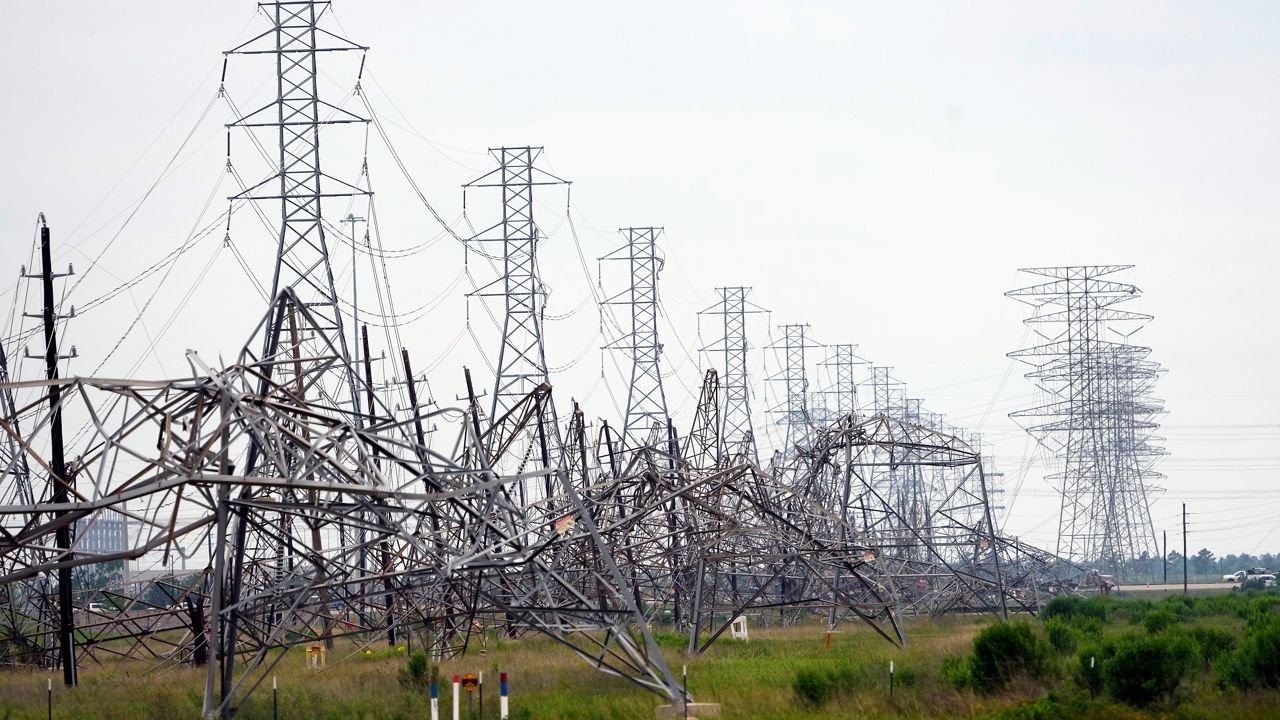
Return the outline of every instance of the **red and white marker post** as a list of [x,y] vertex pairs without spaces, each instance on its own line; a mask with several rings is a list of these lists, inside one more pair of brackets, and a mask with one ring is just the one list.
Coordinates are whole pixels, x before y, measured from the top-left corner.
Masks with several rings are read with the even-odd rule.
[[509,690],[508,683],[508,677],[506,672],[500,672],[500,720],[509,720],[509,707],[508,694]]

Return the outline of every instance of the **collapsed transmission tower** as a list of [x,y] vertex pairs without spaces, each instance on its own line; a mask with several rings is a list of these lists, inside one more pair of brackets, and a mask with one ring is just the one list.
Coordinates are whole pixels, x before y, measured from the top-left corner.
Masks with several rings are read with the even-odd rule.
[[494,147],[490,151],[500,166],[468,184],[463,188],[501,188],[502,217],[492,226],[476,234],[471,241],[501,244],[501,276],[472,294],[483,297],[502,297],[504,304],[503,336],[501,341],[490,412],[493,419],[501,417],[541,385],[549,381],[542,327],[547,293],[539,273],[537,253],[541,235],[534,218],[533,191],[534,186],[562,184],[567,182],[534,167],[543,147]]
[[656,242],[663,229],[658,227],[630,227],[618,230],[627,243],[600,260],[628,261],[630,280],[628,289],[606,300],[606,304],[625,305],[630,309],[631,323],[629,333],[608,347],[629,352],[632,362],[632,371],[623,430],[624,441],[629,448],[644,444],[655,426],[665,428],[669,418],[662,380],[660,361],[663,347],[659,339],[657,326],[659,309],[658,279],[665,260],[657,253]]
[[1049,477],[1061,488],[1061,502],[1057,554],[1070,560],[1099,564],[1120,575],[1144,551],[1157,556],[1159,551],[1150,515],[1150,496],[1160,475],[1151,468],[1155,459],[1164,454],[1153,435],[1162,406],[1149,395],[1161,368],[1149,358],[1150,348],[1130,344],[1127,340],[1153,317],[1118,307],[1139,297],[1138,287],[1107,278],[1132,265],[1023,268],[1023,272],[1051,279],[1047,282],[1011,291],[1005,295],[1034,307],[1034,314],[1024,321],[1039,337],[1037,345],[1010,353],[1010,357],[1033,366],[1027,375],[1049,398],[1044,404],[1011,414],[1040,444],[1058,456],[1062,469]]
[[701,314],[721,316],[723,332],[721,339],[702,349],[709,352],[723,353],[724,357],[721,385],[724,396],[720,436],[720,453],[723,458],[736,452],[752,462],[759,462],[754,438],[750,402],[750,390],[747,363],[749,345],[746,335],[746,315],[764,311],[746,299],[753,288],[737,286],[716,288],[720,295],[720,301]]

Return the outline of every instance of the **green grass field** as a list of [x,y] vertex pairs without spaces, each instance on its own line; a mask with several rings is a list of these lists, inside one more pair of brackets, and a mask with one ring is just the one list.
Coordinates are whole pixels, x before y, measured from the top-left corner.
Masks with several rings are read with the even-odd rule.
[[[827,650],[822,623],[788,628],[752,628],[750,643],[722,639],[701,657],[685,657],[685,637],[659,631],[658,639],[675,674],[687,663],[691,691],[697,701],[721,703],[723,718],[1009,718],[1013,720],[1055,720],[1059,718],[1199,718],[1280,717],[1280,692],[1263,682],[1231,687],[1219,680],[1225,666],[1197,659],[1174,683],[1175,689],[1155,703],[1137,706],[1119,701],[1103,689],[1090,692],[1078,669],[1080,652],[1131,638],[1176,635],[1163,615],[1174,615],[1173,628],[1215,627],[1242,642],[1259,623],[1256,613],[1277,615],[1272,598],[1198,609],[1143,601],[1111,602],[1104,623],[1081,617],[1053,620],[1055,645],[1063,645],[1045,657],[1041,674],[1025,673],[1013,662],[1008,682],[982,691],[955,678],[956,668],[974,653],[974,637],[996,621],[988,616],[907,620],[908,647],[896,649],[865,628],[841,625]],[[487,653],[444,663],[437,669],[443,680],[455,673],[485,672],[485,718],[497,718],[497,672],[510,673],[512,718],[652,718],[661,699],[625,680],[604,675],[548,639],[532,636],[512,641],[490,641]],[[307,669],[303,649],[289,651],[278,666],[280,718],[428,718],[428,698],[399,679],[408,662],[404,653],[387,648],[368,655],[340,642],[323,673]],[[198,718],[204,675],[200,669],[182,668],[147,674],[148,664],[116,661],[84,668],[79,689],[63,690],[55,677],[54,718]],[[6,672],[0,675],[0,718],[44,718],[47,672]],[[239,712],[244,719],[272,717],[269,680]],[[797,678],[816,678],[824,684],[819,701],[807,700]],[[1050,647],[1045,622],[1031,618],[1027,623],[1042,649]],[[450,687],[441,683],[442,717],[448,717]],[[888,665],[891,658],[897,670],[894,695],[889,696]]]

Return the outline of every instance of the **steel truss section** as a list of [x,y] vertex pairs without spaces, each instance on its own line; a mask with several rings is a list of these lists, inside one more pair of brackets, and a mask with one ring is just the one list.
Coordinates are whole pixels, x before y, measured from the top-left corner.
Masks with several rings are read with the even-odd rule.
[[[213,548],[207,579],[174,594],[182,603],[162,620],[130,607],[100,626],[134,627],[133,637],[160,638],[186,610],[208,602],[209,639],[216,661],[210,664],[205,712],[228,714],[260,683],[280,657],[273,649],[346,636],[365,639],[393,632],[442,656],[464,651],[477,623],[545,632],[599,667],[674,699],[680,694],[589,511],[566,474],[554,467],[505,476],[492,468],[513,438],[544,419],[550,390],[544,386],[483,431],[474,399],[468,409],[432,412],[421,419],[459,425],[455,454],[447,457],[416,443],[410,423],[387,414],[363,427],[350,422],[348,410],[309,400],[299,389],[326,373],[338,361],[321,319],[287,289],[258,330],[285,316],[301,335],[317,339],[311,356],[295,357],[288,383],[273,381],[275,361],[256,358],[248,348],[231,367],[214,371],[191,353],[191,379],[151,382],[83,378],[8,384],[0,387],[61,387],[76,416],[90,419],[78,469],[85,491],[67,504],[38,503],[0,507],[7,536],[0,550],[6,588],[61,568],[173,552],[179,546]],[[108,557],[79,551],[64,560],[27,561],[57,527],[48,513],[62,512],[69,521],[90,521],[106,512],[124,512],[134,525],[130,548]],[[134,655],[193,656],[201,633],[193,616],[180,645]],[[22,449],[38,463],[47,421],[37,421],[19,438]],[[526,505],[517,504],[524,485],[547,486],[553,491]]]

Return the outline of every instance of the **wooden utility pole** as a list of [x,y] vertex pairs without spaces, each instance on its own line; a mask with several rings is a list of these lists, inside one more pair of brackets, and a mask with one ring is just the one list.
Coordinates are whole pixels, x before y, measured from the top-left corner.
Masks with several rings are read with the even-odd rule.
[[1163,584],[1168,584],[1168,577],[1167,573],[1168,569],[1167,536],[1167,530],[1163,530],[1163,537],[1162,562],[1163,580]]
[[[74,558],[71,552],[72,536],[71,522],[60,524],[56,531],[57,561],[63,565],[58,570],[59,618],[59,650],[65,685],[74,687],[77,683],[74,646],[74,615],[73,574],[69,562]],[[59,356],[55,322],[62,317],[56,314],[53,279],[71,274],[70,267],[67,273],[53,273],[52,268],[50,232],[42,213],[40,217],[41,256],[42,266],[40,275],[23,275],[30,278],[40,277],[44,297],[42,315],[45,350],[46,379],[53,381],[58,379],[58,361],[71,356]],[[72,479],[68,475],[65,459],[61,401],[61,385],[50,382],[48,390],[50,412],[51,472],[49,479],[52,504],[63,505],[69,502]],[[53,514],[60,519],[66,514],[66,510],[60,509]]]
[[1187,569],[1188,565],[1187,554],[1187,535],[1186,512],[1186,504],[1182,503],[1183,554],[1184,595],[1188,595],[1188,580]]

